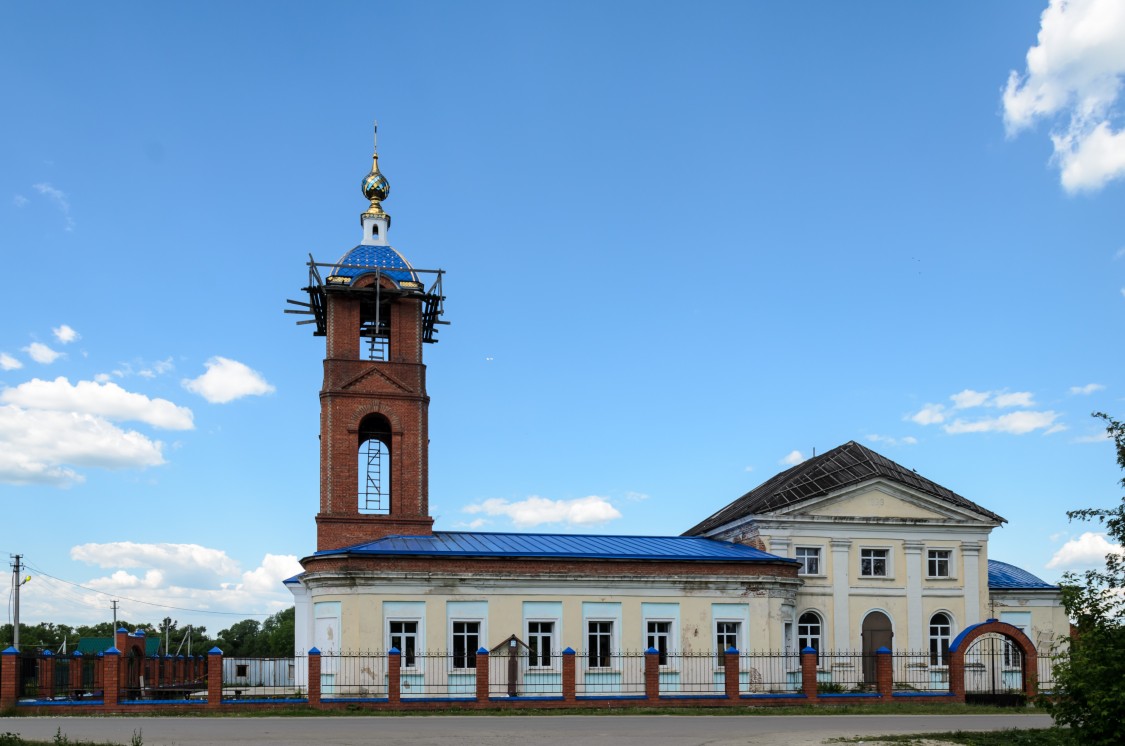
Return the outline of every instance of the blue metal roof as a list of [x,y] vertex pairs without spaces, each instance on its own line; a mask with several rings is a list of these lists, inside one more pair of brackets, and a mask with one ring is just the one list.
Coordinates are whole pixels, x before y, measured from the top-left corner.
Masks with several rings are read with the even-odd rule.
[[338,266],[333,267],[329,274],[330,276],[355,278],[370,273],[375,267],[385,270],[383,274],[398,283],[409,281],[418,282],[418,278],[412,270],[411,266],[400,253],[390,246],[382,245],[365,245],[361,244],[348,251],[336,265],[358,265],[364,268],[350,268]]
[[464,532],[437,531],[427,536],[389,536],[372,542],[337,550],[318,551],[316,555],[337,554],[502,557],[530,557],[587,559],[762,562],[796,562],[745,545],[699,537],[663,537],[514,533]]
[[1010,564],[990,559],[988,563],[988,585],[990,589],[1029,589],[1058,590],[1058,586],[1049,584],[1025,570]]

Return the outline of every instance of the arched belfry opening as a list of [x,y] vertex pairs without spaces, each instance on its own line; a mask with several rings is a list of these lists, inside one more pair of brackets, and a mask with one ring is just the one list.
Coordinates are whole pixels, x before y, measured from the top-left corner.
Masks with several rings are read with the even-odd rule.
[[391,220],[381,204],[389,195],[390,185],[379,169],[377,152],[360,186],[370,206],[361,214],[362,240],[333,263],[322,263],[309,256],[308,301],[289,301],[298,307],[287,312],[310,316],[297,324],[314,324],[314,335],[327,338],[321,404],[320,510],[317,515],[318,551],[352,546],[394,534],[429,534],[433,523],[428,511],[428,405],[423,346],[435,342],[443,311],[442,270],[417,269],[387,241]]
[[358,509],[360,513],[382,515],[391,514],[392,441],[390,424],[382,414],[370,414],[363,419],[358,430]]

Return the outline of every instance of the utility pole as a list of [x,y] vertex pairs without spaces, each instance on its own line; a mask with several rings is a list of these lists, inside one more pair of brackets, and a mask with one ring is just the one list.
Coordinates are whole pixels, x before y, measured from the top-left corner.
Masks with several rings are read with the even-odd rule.
[[21,584],[20,579],[22,554],[10,555],[15,559],[12,565],[13,569],[13,596],[14,600],[13,623],[13,647],[19,651],[19,591]]
[[117,628],[117,622],[118,600],[113,600],[111,601],[113,613],[113,628],[111,632],[111,638],[115,639],[116,632]]

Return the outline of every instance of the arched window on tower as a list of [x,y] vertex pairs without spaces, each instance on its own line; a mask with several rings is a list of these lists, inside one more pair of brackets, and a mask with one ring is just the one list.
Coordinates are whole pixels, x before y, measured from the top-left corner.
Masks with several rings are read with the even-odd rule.
[[358,460],[358,509],[360,513],[373,514],[389,514],[391,509],[391,429],[388,420],[380,414],[370,414],[361,421],[358,436],[359,455]]

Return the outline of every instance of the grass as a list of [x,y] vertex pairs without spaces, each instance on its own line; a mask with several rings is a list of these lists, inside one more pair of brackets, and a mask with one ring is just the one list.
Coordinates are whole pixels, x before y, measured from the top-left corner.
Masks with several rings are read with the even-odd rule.
[[828,743],[862,743],[868,746],[887,744],[900,744],[904,746],[919,746],[924,743],[941,743],[962,744],[966,746],[1075,746],[1076,742],[1068,731],[1050,728],[1045,729],[1009,729],[996,731],[978,732],[958,731],[942,733],[933,733],[869,736],[850,738],[831,739]]
[[[63,734],[60,727],[56,732],[55,737],[49,741],[25,739],[18,734],[10,732],[0,733],[0,746],[122,746],[111,742],[97,742],[81,740],[71,740],[67,735]],[[138,730],[133,733],[129,746],[143,746],[142,732]]]

